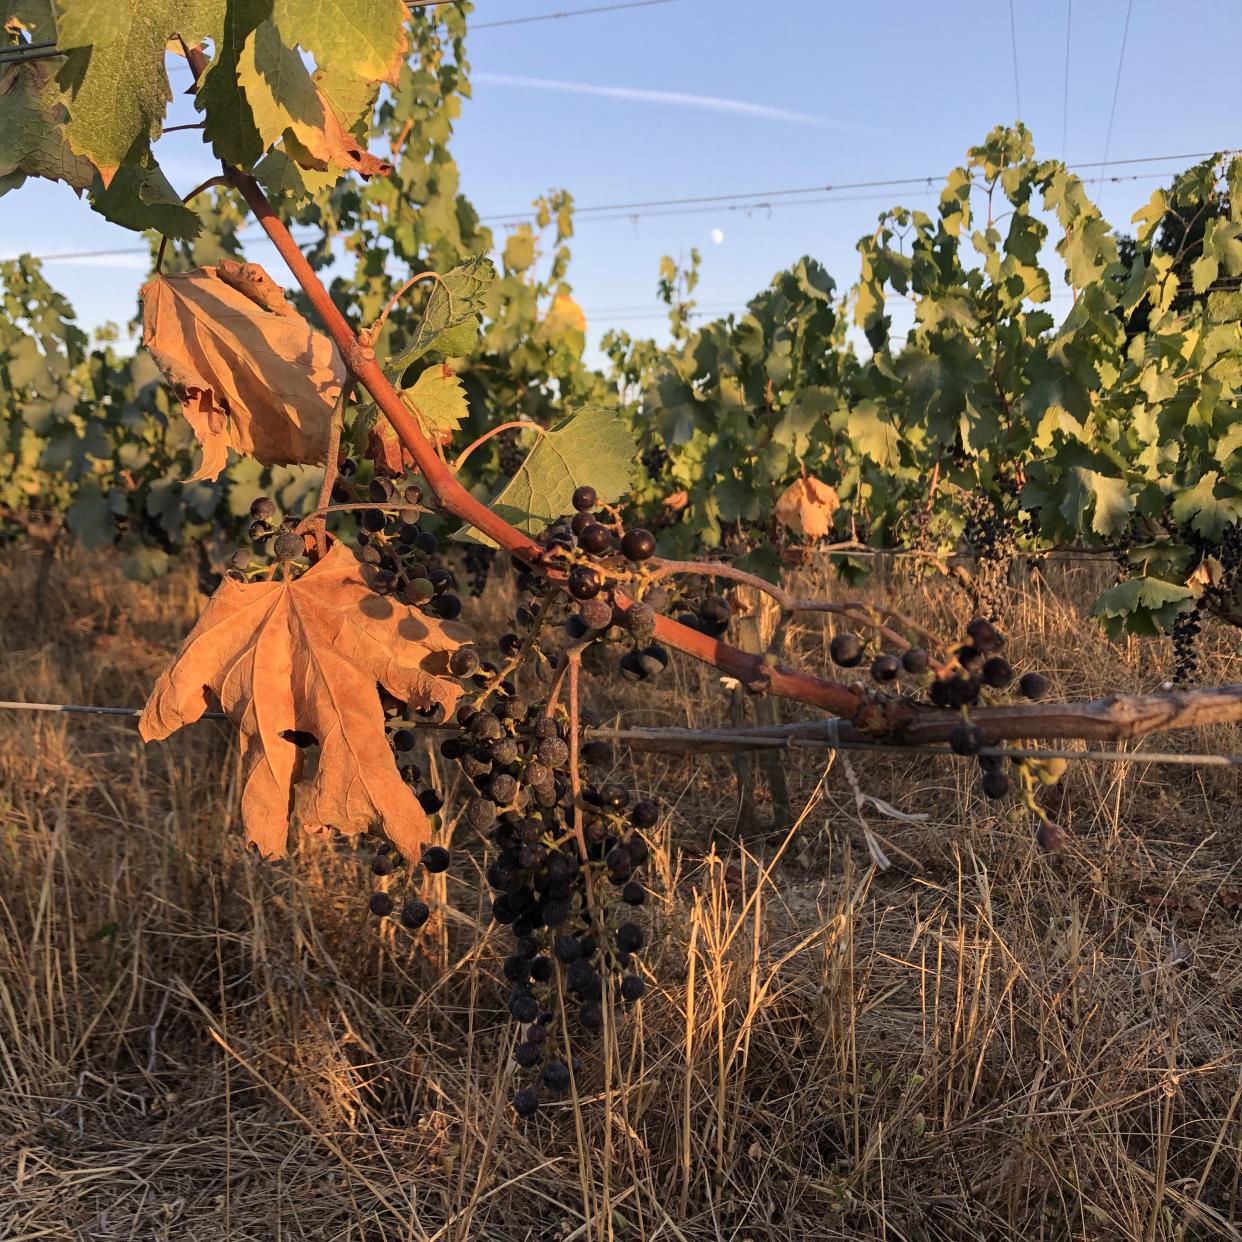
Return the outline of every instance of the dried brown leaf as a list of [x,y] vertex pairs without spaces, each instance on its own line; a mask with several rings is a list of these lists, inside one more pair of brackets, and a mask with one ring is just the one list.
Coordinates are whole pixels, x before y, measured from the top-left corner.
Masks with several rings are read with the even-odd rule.
[[266,465],[315,464],[325,461],[332,413],[346,370],[333,343],[275,296],[279,288],[258,264],[234,264],[226,274],[213,266],[155,278],[142,288],[144,343],[181,401],[184,413],[202,447],[203,460],[191,479],[215,479],[226,464],[229,447]]
[[[138,726],[145,741],[159,740],[202,716],[213,694],[242,734],[242,816],[247,836],[265,856],[282,856],[285,851],[296,786],[302,826],[313,832],[329,826],[348,833],[380,830],[408,857],[416,858],[431,829],[425,812],[397,770],[385,738],[385,720],[377,684],[418,710],[440,705],[448,716],[454,711],[461,687],[449,677],[448,656],[471,636],[466,626],[439,621],[369,589],[355,554],[336,542],[324,558],[294,581],[224,582],[151,692]],[[311,733],[320,743],[317,772],[302,783],[302,751],[283,735],[294,730]]]
[[840,506],[840,500],[836,490],[816,478],[809,476],[796,479],[782,494],[775,504],[775,516],[778,522],[810,540],[822,539],[831,529],[833,516]]

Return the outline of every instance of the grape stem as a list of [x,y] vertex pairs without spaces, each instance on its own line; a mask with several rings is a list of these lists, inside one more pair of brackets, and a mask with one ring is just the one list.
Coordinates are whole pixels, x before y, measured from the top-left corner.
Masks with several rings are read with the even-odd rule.
[[339,453],[345,410],[353,384],[352,378],[347,377],[342,385],[330,419],[328,441],[325,459],[324,475],[318,497],[316,509],[311,517],[297,526],[300,533],[306,521],[313,521],[312,528],[314,534],[318,558],[322,559],[327,551],[326,515],[330,511],[332,490],[337,479]]
[[867,614],[875,612],[916,634],[931,646],[941,646],[935,636],[900,613],[890,609],[870,607],[854,602],[837,603],[799,599],[775,584],[725,563],[665,560],[661,559],[649,562],[654,568],[648,580],[655,581],[672,574],[711,576],[736,581],[769,595],[786,612],[824,612],[847,616],[878,631],[903,651],[911,648],[910,642]]
[[377,510],[384,512],[402,512],[413,509],[421,511],[421,507],[416,505],[369,502],[348,502],[335,504],[320,504],[298,524],[297,532],[302,533],[317,519],[327,514],[350,511]]
[[388,300],[374,324],[360,332],[358,338],[364,345],[373,346],[379,335],[390,312],[406,291],[415,284],[425,279],[431,278],[442,284],[442,279],[438,273],[429,270],[417,274],[407,279],[395,293]]
[[457,457],[450,468],[454,473],[458,472],[465,461],[474,451],[487,441],[502,432],[512,429],[535,430],[539,432],[541,437],[547,434],[546,429],[539,424],[529,420],[516,420],[504,423],[487,431],[464,449]]

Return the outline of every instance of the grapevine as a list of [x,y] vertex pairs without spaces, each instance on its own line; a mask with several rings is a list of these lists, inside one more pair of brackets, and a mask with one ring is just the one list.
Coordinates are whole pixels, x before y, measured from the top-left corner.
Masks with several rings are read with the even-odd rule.
[[[809,257],[777,276],[741,319],[690,327],[698,260],[660,270],[674,341],[666,353],[614,338],[612,378],[582,365],[585,320],[567,285],[573,199],[553,192],[504,243],[498,272],[473,209],[429,173],[447,174],[446,125],[459,84],[465,8],[412,18],[417,56],[408,51],[402,9],[367,11],[364,41],[309,34],[315,76],[280,23],[238,6],[184,15],[156,11],[123,48],[124,22],[84,32],[71,4],[60,34],[81,72],[71,88],[22,60],[4,65],[9,127],[40,139],[15,153],[6,177],[59,176],[111,219],[160,234],[161,269],[143,289],[145,364],[94,351],[29,261],[5,269],[12,321],[1,338],[8,393],[6,508],[63,508],[70,529],[170,560],[182,539],[233,539],[218,589],[150,697],[139,726],[149,742],[201,718],[213,693],[242,738],[241,820],[262,854],[282,855],[294,823],[378,837],[368,911],[417,937],[433,920],[420,878],[450,871],[463,844],[447,839],[457,821],[489,856],[490,915],[510,939],[501,965],[515,1026],[513,1111],[523,1120],[576,1085],[581,1045],[644,997],[649,924],[643,871],[662,806],[609,776],[583,683],[605,662],[634,683],[660,677],[678,653],[709,665],[741,687],[829,715],[838,734],[910,745],[935,739],[976,764],[981,795],[1032,825],[1045,850],[1066,837],[1039,797],[1061,775],[1055,761],[996,755],[1001,738],[1125,738],[1155,729],[1242,719],[1242,687],[1061,705],[1043,673],[1013,667],[999,618],[1011,558],[1054,541],[1128,539],[1128,575],[1096,604],[1117,628],[1172,628],[1185,675],[1202,614],[1236,618],[1242,493],[1216,466],[1237,453],[1238,296],[1216,282],[1242,275],[1242,166],[1209,160],[1152,199],[1129,270],[1081,182],[1057,161],[1037,160],[1025,128],[995,130],[948,179],[935,216],[894,208],[860,244],[861,282],[849,300]],[[951,639],[927,631],[894,609],[799,598],[774,583],[778,549],[890,547],[911,516],[921,545],[975,554],[978,614]],[[193,207],[168,184],[151,151],[153,92],[119,100],[92,72],[124,49],[157,82],[170,38],[183,48],[204,133],[223,169]],[[830,669],[810,671],[732,644],[734,583],[768,594],[781,613],[831,616]],[[482,653],[453,571],[458,545],[474,595],[507,561],[518,601],[494,652]],[[232,257],[243,203],[298,283],[294,300],[261,268]],[[1061,326],[1041,307],[1051,290],[1039,256],[1051,229],[1036,207],[1056,220],[1069,281],[1083,295]],[[438,751],[471,790],[458,807],[415,758],[422,730],[445,727]],[[322,281],[336,229],[364,259],[353,277]],[[884,302],[895,293],[918,300],[917,328],[893,342]],[[20,44],[55,16],[32,6],[5,29]],[[1185,211],[1195,220],[1162,253],[1156,231]],[[291,221],[320,223],[322,238],[305,249],[289,231]],[[386,155],[366,144],[375,123],[390,136]],[[862,358],[848,336],[851,317],[872,349]],[[1161,546],[1146,558],[1131,535],[1137,528]],[[972,227],[982,266],[959,251]],[[1194,248],[1188,298],[1179,271]],[[402,191],[428,189],[416,211]]]

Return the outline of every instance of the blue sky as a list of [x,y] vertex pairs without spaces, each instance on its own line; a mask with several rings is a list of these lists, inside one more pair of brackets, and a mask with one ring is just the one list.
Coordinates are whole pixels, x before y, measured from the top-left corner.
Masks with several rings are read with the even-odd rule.
[[[857,276],[856,242],[886,206],[934,204],[940,179],[989,128],[1020,116],[1034,132],[1038,153],[1086,163],[1242,147],[1242,111],[1229,67],[1242,47],[1242,5],[1235,0],[1185,0],[1175,8],[1149,0],[1026,0],[862,5],[813,0],[676,0],[640,8],[476,30],[468,43],[476,96],[466,104],[454,143],[465,191],[496,228],[547,188],[569,188],[580,207],[702,196],[748,194],[897,178],[933,178],[901,187],[781,196],[757,203],[607,211],[580,217],[570,278],[595,338],[609,326],[660,336],[664,325],[654,291],[660,255],[704,255],[698,302],[711,313],[738,309],[780,269],[807,253],[824,263],[843,287]],[[33,182],[0,201],[0,252],[49,254],[135,245],[135,236],[106,223],[63,186]],[[49,262],[48,274],[74,301],[85,326],[128,319],[147,267],[143,253]],[[1121,226],[1182,161],[1112,166],[1097,191],[1106,217]],[[166,136],[158,150],[173,183],[186,190],[214,170],[196,131]],[[474,24],[601,4],[597,0],[477,0]],[[283,266],[267,244],[256,239],[248,253],[284,280]],[[174,119],[192,119],[186,100],[177,99]]]

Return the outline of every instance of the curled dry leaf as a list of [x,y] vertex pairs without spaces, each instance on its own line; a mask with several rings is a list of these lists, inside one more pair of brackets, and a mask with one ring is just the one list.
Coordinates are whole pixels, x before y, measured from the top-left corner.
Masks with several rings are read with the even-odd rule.
[[797,478],[782,494],[775,504],[775,517],[780,524],[811,540],[821,539],[831,530],[833,516],[841,504],[835,489],[813,477]]
[[191,479],[215,479],[226,464],[230,447],[266,465],[317,464],[325,460],[332,414],[346,370],[331,339],[316,331],[284,301],[278,286],[258,264],[233,264],[156,277],[142,288],[144,343],[182,403],[184,413],[202,447],[203,460]]
[[297,312],[288,300],[285,290],[271,278],[258,263],[243,263],[228,257],[221,257],[216,269],[219,278],[266,310],[282,318],[297,318]]
[[[411,790],[398,773],[385,737],[385,719],[377,685],[409,703],[414,710],[440,706],[451,716],[461,689],[449,675],[448,657],[472,635],[463,625],[437,621],[414,608],[376,594],[366,585],[361,564],[347,547],[335,542],[325,557],[294,581],[224,582],[153,689],[138,725],[145,741],[159,740],[203,715],[213,694],[240,731],[242,752],[242,816],[248,839],[266,856],[284,855],[296,787],[301,824],[312,832],[331,827],[347,833],[381,830],[405,856],[414,858],[431,833],[428,818]],[[315,775],[302,782],[302,751],[284,736],[292,730],[313,734],[321,748]]]

